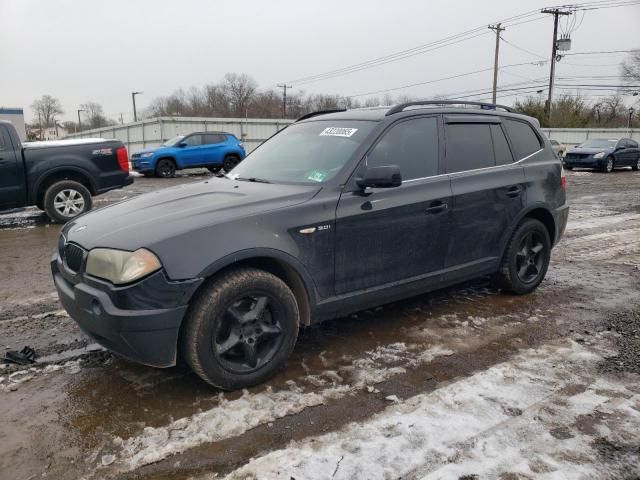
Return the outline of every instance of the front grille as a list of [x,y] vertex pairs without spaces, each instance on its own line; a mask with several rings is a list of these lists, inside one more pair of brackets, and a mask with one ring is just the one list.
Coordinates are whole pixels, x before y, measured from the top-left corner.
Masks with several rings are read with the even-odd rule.
[[64,259],[67,266],[70,270],[76,272],[80,271],[83,262],[84,254],[84,250],[80,247],[72,243],[68,243],[65,248],[64,255]]
[[590,157],[590,154],[569,153],[568,153],[567,153],[565,158],[571,160],[578,160]]

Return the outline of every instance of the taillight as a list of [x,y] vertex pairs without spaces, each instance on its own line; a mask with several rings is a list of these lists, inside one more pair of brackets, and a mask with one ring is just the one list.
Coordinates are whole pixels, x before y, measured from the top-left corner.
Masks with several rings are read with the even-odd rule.
[[565,172],[563,167],[561,167],[561,187],[564,192],[566,189],[566,179]]
[[127,150],[125,147],[120,147],[116,149],[116,156],[119,168],[126,173],[129,173],[129,162]]

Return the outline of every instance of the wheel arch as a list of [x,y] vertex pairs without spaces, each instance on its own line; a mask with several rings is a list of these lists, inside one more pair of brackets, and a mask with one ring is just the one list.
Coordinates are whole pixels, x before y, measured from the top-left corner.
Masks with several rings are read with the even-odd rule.
[[251,249],[227,256],[206,268],[198,277],[205,279],[189,300],[199,293],[204,286],[216,281],[220,275],[232,269],[247,267],[257,268],[268,272],[280,278],[292,291],[297,300],[300,313],[300,326],[307,326],[313,323],[315,315],[316,295],[315,285],[311,277],[302,264],[292,256],[281,251],[270,249]]
[[97,188],[90,174],[82,169],[75,167],[62,167],[57,169],[49,171],[39,179],[34,186],[31,194],[30,203],[40,205],[44,200],[44,195],[46,191],[50,186],[59,181],[68,180],[76,181],[86,187],[93,197],[97,194]]
[[502,258],[510,240],[518,225],[526,218],[531,218],[541,221],[547,230],[552,247],[555,246],[555,243],[557,228],[554,218],[549,208],[542,204],[537,204],[523,211],[512,223],[503,236],[501,244],[501,254],[500,258]]
[[164,154],[154,159],[153,167],[154,171],[158,164],[161,160],[169,160],[173,162],[177,170],[182,168],[179,164],[176,157],[170,154]]

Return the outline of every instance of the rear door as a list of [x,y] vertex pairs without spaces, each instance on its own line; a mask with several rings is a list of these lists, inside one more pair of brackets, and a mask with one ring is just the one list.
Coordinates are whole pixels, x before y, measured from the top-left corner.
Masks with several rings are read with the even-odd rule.
[[213,133],[206,134],[203,134],[203,153],[204,163],[207,164],[219,165],[223,163],[224,152],[227,140],[227,136],[223,134]]
[[629,138],[628,143],[630,151],[629,157],[630,161],[629,161],[628,165],[636,169],[640,169],[640,147],[636,141]]
[[23,204],[25,196],[25,188],[21,165],[20,149],[19,145],[13,145],[6,126],[0,124],[0,208],[9,208]]
[[448,176],[439,174],[439,159],[441,148],[437,116],[424,116],[401,121],[390,127],[380,138],[369,152],[356,173],[360,175],[367,166],[398,165],[402,176],[402,185],[395,188],[369,188],[366,192],[346,191],[341,195],[336,214],[335,290],[338,295],[422,276],[426,276],[443,268],[450,223],[448,205],[451,199],[451,192]]
[[501,237],[524,207],[525,187],[525,176],[522,166],[514,162],[514,156],[508,142],[499,116],[454,114],[445,117],[445,171],[450,175],[453,198],[451,235],[445,265],[451,278],[462,277],[493,268],[501,253]]

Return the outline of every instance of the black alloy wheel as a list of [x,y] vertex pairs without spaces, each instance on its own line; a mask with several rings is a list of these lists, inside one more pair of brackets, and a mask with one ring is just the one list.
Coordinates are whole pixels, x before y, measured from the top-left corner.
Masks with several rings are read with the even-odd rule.
[[157,177],[168,178],[175,176],[176,168],[175,163],[170,159],[160,159],[157,164],[155,172]]
[[232,373],[251,373],[261,368],[270,362],[282,346],[284,334],[279,318],[282,314],[282,308],[279,308],[277,300],[266,294],[256,293],[238,299],[227,306],[218,324],[218,328],[213,339],[213,347],[215,355],[222,366]]
[[523,237],[516,255],[516,268],[518,277],[523,283],[528,284],[536,281],[542,271],[545,259],[544,245],[543,240],[538,232],[532,231]]

